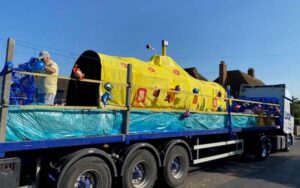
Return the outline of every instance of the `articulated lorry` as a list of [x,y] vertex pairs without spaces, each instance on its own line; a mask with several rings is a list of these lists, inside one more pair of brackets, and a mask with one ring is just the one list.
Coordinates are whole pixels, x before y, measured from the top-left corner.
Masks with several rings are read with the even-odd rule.
[[175,187],[181,184],[188,174],[189,166],[236,155],[253,155],[259,160],[267,159],[272,150],[289,150],[293,142],[293,118],[291,114],[292,98],[284,85],[253,87],[241,86],[241,98],[235,99],[230,95],[230,88],[225,89],[217,83],[197,80],[190,76],[171,58],[166,53],[167,43],[163,40],[162,55],[155,55],[146,62],[135,58],[104,55],[90,50],[82,53],[75,63],[70,77],[54,76],[55,78],[69,81],[64,104],[49,106],[37,103],[34,99],[38,78],[50,76],[39,71],[40,63],[37,59],[14,68],[13,57],[15,41],[9,38],[7,48],[6,63],[1,73],[1,105],[0,114],[1,118],[0,137],[0,187],[56,187],[60,188],[77,187],[104,187],[151,188],[158,179],[168,187]]

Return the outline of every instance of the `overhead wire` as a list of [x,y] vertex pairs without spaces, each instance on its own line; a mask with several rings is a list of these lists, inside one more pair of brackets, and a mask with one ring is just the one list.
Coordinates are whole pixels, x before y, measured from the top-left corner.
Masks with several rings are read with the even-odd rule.
[[[38,56],[37,55],[36,51],[39,50],[48,49],[52,50],[51,53],[55,58],[56,55],[56,58],[61,57],[69,59],[75,61],[80,57],[83,57],[87,59],[95,60],[99,61],[99,58],[96,58],[88,56],[84,56],[80,53],[74,52],[67,50],[56,48],[45,45],[38,44],[21,40],[14,40],[16,41],[15,45],[23,47],[31,50],[31,51],[33,56]],[[179,59],[183,58],[187,60],[190,59],[194,59],[217,58],[243,58],[264,57],[270,57],[291,56],[300,56],[300,53],[282,53],[280,54],[271,54],[251,55],[232,55],[214,56],[210,56],[184,57],[177,57],[177,59]],[[6,43],[7,39],[4,39],[0,37],[0,43],[2,40],[4,49],[3,51],[5,54]],[[205,74],[210,74],[210,75],[219,73],[217,71],[211,72],[213,71],[207,72],[203,71],[200,73]],[[18,52],[18,54],[30,54],[31,52],[27,52],[26,51],[22,52]]]
[[[23,42],[20,43],[19,40],[16,40],[16,45],[17,45],[34,50],[35,49],[41,50],[46,49],[52,49],[51,54],[57,56],[64,57],[70,59],[76,60],[79,56],[87,58],[87,59],[98,60],[98,58],[94,58],[89,56],[83,56],[82,54],[65,50],[63,50],[55,48],[39,45],[36,45],[44,48],[38,48],[34,47],[34,44],[30,44],[30,43],[27,44]],[[68,54],[65,54],[66,53]]]
[[[45,45],[35,43],[22,40],[16,40],[16,45],[20,45],[24,47],[32,48],[34,50],[38,49],[40,50],[45,49],[49,49],[55,51],[53,54],[64,57],[74,59],[80,55],[80,53],[71,51],[69,50],[61,49]],[[198,59],[217,58],[252,58],[269,57],[273,57],[292,56],[300,56],[300,53],[281,53],[277,54],[268,54],[248,55],[218,55],[198,56],[182,56],[176,57],[179,59]],[[5,39],[1,38],[0,39],[0,40],[5,41],[7,41]],[[86,58],[90,58],[92,57],[88,57]],[[56,53],[59,52],[61,53]]]
[[181,56],[183,57],[176,57],[179,59],[200,59],[217,58],[251,58],[268,57],[272,57],[289,56],[300,56],[300,53],[284,53],[280,54],[267,54],[251,55],[224,55],[208,56],[204,56],[190,57]]

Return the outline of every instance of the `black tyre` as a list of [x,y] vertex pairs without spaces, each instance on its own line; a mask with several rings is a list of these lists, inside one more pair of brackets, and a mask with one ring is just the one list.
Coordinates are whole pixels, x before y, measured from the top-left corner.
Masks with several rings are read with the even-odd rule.
[[181,146],[174,146],[170,151],[165,157],[166,162],[166,166],[163,167],[163,177],[165,184],[169,187],[175,187],[183,183],[188,173],[189,163],[189,158],[187,153],[185,149]]
[[287,134],[285,138],[286,140],[286,146],[284,150],[285,151],[289,151],[291,147],[293,144],[292,136],[289,134]]
[[271,146],[271,141],[268,137],[264,136],[261,136],[259,140],[257,145],[256,158],[258,160],[264,160],[268,158],[271,152],[272,144]]
[[62,179],[61,184],[56,187],[61,188],[83,188],[87,187],[96,188],[110,188],[111,186],[112,179],[110,170],[106,163],[101,159],[96,157],[86,157],[84,158],[79,160],[72,165],[67,171]]
[[151,188],[154,186],[157,176],[157,166],[156,161],[154,157],[149,151],[140,149],[142,150],[139,150],[135,151],[128,161],[124,164],[124,170],[125,168],[124,174],[122,177],[122,186],[125,188]]

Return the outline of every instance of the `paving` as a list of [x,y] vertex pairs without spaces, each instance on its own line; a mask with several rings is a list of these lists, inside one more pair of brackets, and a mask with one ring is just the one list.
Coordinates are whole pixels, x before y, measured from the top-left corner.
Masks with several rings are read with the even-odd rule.
[[[295,139],[295,144],[289,152],[279,152],[273,153],[266,161],[256,161],[250,158],[239,160],[241,159],[232,158],[219,160],[208,163],[190,167],[189,173],[184,183],[178,188],[224,188],[231,187],[246,188],[272,188],[295,187],[300,187],[300,139],[299,137]],[[161,187],[158,184],[157,187]]]

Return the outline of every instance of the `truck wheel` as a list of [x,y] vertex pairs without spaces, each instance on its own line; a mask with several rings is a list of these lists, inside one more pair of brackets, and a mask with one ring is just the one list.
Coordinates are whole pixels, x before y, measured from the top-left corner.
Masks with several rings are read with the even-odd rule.
[[293,143],[292,139],[292,136],[289,134],[287,134],[285,138],[286,140],[286,146],[284,150],[285,151],[289,151],[291,146],[292,146],[292,141]]
[[181,146],[174,146],[169,153],[165,156],[166,158],[166,166],[163,167],[163,170],[164,180],[167,186],[171,187],[175,187],[183,183],[187,175],[189,166],[189,158],[187,153],[185,149]]
[[271,142],[269,138],[265,136],[262,136],[258,142],[256,155],[256,159],[260,160],[264,160],[268,158],[271,152]]
[[128,170],[126,171],[125,171],[123,176],[122,177],[122,183],[123,187],[128,188],[151,188],[153,187],[157,177],[157,168],[156,161],[154,157],[149,151],[140,149],[142,150],[137,150],[130,158],[126,164],[124,164],[124,169]]
[[87,187],[92,188],[110,188],[112,180],[111,179],[111,175],[110,170],[106,163],[101,159],[97,157],[86,157],[82,159],[81,159],[76,162],[68,169],[66,173],[62,179],[61,184],[56,187],[61,188],[67,188],[71,187],[78,188],[83,188]]

